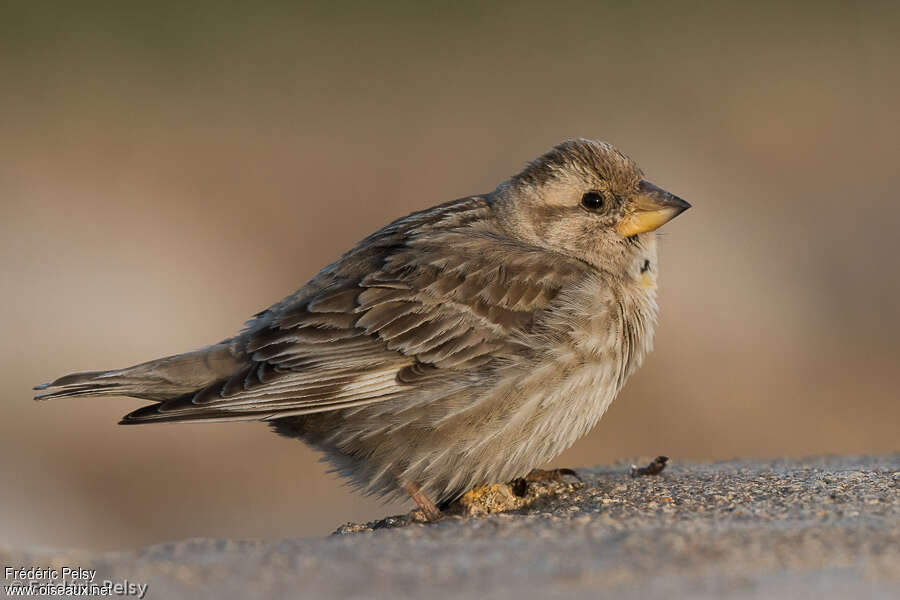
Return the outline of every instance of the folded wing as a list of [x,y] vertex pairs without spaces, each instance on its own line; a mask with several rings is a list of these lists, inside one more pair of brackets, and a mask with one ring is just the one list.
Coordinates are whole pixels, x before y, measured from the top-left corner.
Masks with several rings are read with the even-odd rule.
[[482,200],[474,197],[415,214],[386,227],[320,273],[298,293],[261,314],[236,341],[246,357],[246,365],[230,376],[194,392],[139,409],[123,418],[123,423],[170,421],[273,419],[294,415],[356,407],[413,394],[450,392],[467,383],[468,376],[529,350],[521,341],[533,325],[536,313],[549,306],[561,288],[582,278],[588,266],[478,229],[478,215],[487,210]]

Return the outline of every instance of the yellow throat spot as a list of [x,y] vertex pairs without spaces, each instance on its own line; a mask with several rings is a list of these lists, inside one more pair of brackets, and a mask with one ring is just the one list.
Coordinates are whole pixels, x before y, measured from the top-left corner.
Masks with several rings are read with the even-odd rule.
[[656,278],[649,270],[641,274],[641,287],[647,289],[656,287]]

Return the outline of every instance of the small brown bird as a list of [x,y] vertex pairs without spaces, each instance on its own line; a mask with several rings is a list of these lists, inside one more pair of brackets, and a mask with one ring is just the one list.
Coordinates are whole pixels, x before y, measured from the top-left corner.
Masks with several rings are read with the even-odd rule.
[[407,491],[431,520],[441,515],[435,503],[446,503],[475,486],[513,480],[562,452],[594,426],[650,349],[657,316],[657,228],[690,207],[688,203],[645,180],[637,164],[608,144],[582,139],[559,144],[490,193],[449,202],[403,217],[370,235],[288,297],[255,316],[238,335],[211,346],[122,369],[70,374],[38,387],[38,400],[87,395],[124,395],[155,402],[123,417],[122,424],[247,420],[267,421],[281,435],[298,437],[323,452],[339,473],[370,494],[393,495]]

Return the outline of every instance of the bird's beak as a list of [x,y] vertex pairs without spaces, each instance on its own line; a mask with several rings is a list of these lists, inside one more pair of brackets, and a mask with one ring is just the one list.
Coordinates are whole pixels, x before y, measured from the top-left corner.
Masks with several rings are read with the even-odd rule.
[[618,233],[626,237],[655,230],[690,207],[689,203],[649,182],[642,179],[639,185],[638,192],[626,206],[626,214],[617,226]]

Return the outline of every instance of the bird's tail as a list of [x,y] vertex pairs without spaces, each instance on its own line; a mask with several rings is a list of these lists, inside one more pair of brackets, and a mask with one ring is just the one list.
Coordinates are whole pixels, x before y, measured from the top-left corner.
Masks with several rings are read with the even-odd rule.
[[96,371],[82,372],[69,374],[44,384],[35,386],[34,390],[43,392],[35,395],[35,400],[44,400],[76,396],[124,395],[128,395],[128,391],[137,391],[138,382],[130,381],[125,374],[127,370]]
[[33,388],[41,392],[34,397],[35,401],[78,396],[103,396],[120,395],[159,401],[177,397],[199,389],[230,375],[244,365],[227,341],[192,352],[162,358],[119,370],[81,372],[70,374]]

